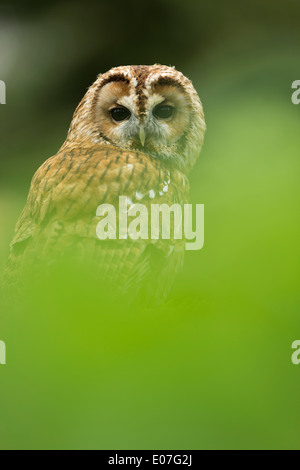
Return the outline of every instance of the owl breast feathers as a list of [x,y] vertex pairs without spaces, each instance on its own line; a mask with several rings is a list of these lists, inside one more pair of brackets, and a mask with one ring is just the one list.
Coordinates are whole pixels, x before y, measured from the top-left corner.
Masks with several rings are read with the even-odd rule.
[[46,276],[48,268],[63,258],[88,263],[95,276],[102,282],[116,286],[120,294],[130,291],[151,299],[163,299],[171,288],[173,280],[183,260],[184,240],[140,239],[98,240],[96,230],[98,222],[97,207],[102,204],[112,204],[118,213],[118,196],[126,196],[131,204],[141,203],[150,209],[151,204],[183,204],[188,202],[188,185],[187,174],[194,164],[203,143],[205,124],[201,102],[190,81],[174,68],[155,65],[118,67],[100,76],[90,88],[75,111],[66,141],[58,153],[43,164],[33,178],[27,202],[17,224],[6,274],[7,285],[21,284],[23,277],[37,271]]

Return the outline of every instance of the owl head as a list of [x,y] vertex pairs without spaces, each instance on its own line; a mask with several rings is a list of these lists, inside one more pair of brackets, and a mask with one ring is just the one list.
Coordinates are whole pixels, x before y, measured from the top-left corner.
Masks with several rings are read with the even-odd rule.
[[97,80],[90,88],[74,113],[66,144],[76,143],[76,145],[105,144],[133,151],[138,151],[158,159],[163,160],[187,173],[193,165],[201,150],[206,126],[201,101],[190,80],[174,68],[156,64],[151,66],[120,66],[98,76]]

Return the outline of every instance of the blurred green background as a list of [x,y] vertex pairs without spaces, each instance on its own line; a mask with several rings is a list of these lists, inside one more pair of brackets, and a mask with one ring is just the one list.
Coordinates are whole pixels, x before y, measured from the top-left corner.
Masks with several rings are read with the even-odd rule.
[[299,189],[300,107],[291,103],[291,83],[300,78],[300,3],[296,0],[210,1],[153,0],[149,2],[129,1],[25,3],[3,1],[0,7],[0,78],[7,84],[7,105],[0,105],[0,270],[4,267],[15,222],[25,202],[31,177],[40,164],[55,153],[63,142],[75,107],[97,74],[117,65],[162,63],[175,66],[192,80],[203,102],[208,128],[203,152],[191,176],[191,203],[205,203],[205,247],[199,252],[187,252],[185,264],[166,305],[151,311],[139,307],[128,311],[108,304],[95,285],[62,275],[55,285],[41,286],[20,309],[10,309],[1,302],[0,338],[7,343],[7,366],[0,366],[0,448],[199,449],[300,448],[300,367],[291,363],[292,341],[300,338],[299,299]]

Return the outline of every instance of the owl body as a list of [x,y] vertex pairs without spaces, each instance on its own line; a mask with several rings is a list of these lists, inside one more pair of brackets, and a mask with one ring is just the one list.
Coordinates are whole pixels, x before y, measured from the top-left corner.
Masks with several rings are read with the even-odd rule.
[[184,240],[139,239],[135,240],[98,240],[96,232],[98,222],[97,207],[102,204],[112,204],[118,213],[118,196],[126,196],[131,204],[141,203],[150,209],[151,204],[183,204],[188,202],[188,186],[187,173],[193,165],[201,148],[205,126],[201,103],[189,80],[173,68],[156,65],[142,66],[118,67],[100,76],[90,88],[75,112],[66,142],[55,156],[46,161],[34,175],[26,205],[17,224],[15,236],[11,245],[11,253],[7,272],[9,279],[16,279],[38,267],[42,271],[65,256],[89,262],[92,270],[102,283],[111,282],[123,293],[130,289],[137,294],[144,291],[153,298],[164,298],[172,284],[172,280],[182,263],[184,250]]

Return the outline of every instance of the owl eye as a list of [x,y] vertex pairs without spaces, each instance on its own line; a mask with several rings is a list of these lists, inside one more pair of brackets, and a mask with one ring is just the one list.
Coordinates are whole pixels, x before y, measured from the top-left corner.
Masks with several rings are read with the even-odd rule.
[[153,112],[154,116],[161,119],[167,119],[172,117],[174,113],[174,107],[169,105],[160,105],[156,106]]
[[129,118],[130,114],[131,114],[129,110],[127,108],[121,107],[117,107],[110,110],[110,112],[111,116],[114,121],[119,122]]

